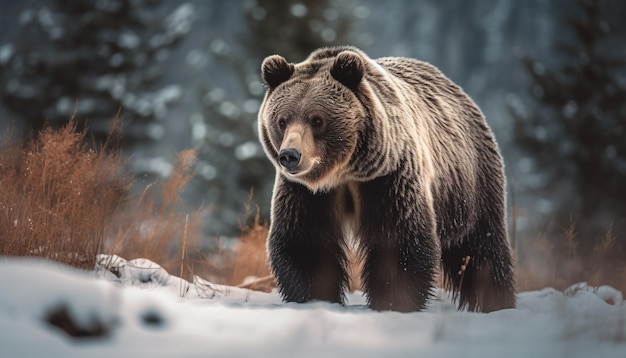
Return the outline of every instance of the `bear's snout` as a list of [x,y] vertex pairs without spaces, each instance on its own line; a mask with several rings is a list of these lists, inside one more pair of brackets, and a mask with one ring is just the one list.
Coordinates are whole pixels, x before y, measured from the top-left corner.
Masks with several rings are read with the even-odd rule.
[[280,150],[279,155],[279,161],[282,166],[291,171],[297,167],[300,162],[301,157],[301,153],[297,149],[293,148],[288,148]]

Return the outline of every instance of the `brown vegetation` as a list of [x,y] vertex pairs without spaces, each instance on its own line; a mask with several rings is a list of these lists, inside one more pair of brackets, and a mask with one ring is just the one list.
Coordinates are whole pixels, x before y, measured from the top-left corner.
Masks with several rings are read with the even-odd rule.
[[233,270],[229,284],[237,285],[246,284],[255,279],[264,278],[270,275],[269,269],[267,264],[265,244],[268,231],[267,224],[261,223],[259,214],[257,210],[253,223],[242,227],[242,233],[240,237],[235,252],[233,266]]
[[539,234],[535,237],[520,240],[517,250],[518,257],[517,276],[518,290],[523,291],[551,287],[562,290],[578,282],[586,282],[592,286],[603,285],[610,285],[626,293],[626,259],[619,254],[624,251],[617,248],[618,244],[610,226],[603,236],[591,250],[582,249],[575,224],[571,219],[569,224],[563,228],[558,239],[552,240],[545,235]]
[[14,142],[9,137],[3,138],[0,148],[0,254],[10,256],[35,256],[47,258],[81,268],[93,269],[97,253],[114,253],[126,258],[145,257],[164,265],[170,272],[179,274],[183,258],[174,251],[184,242],[192,243],[198,240],[199,213],[185,214],[179,211],[178,194],[191,177],[191,166],[195,157],[193,150],[180,153],[174,174],[167,181],[150,184],[138,200],[127,194],[133,180],[123,172],[123,164],[117,151],[102,148],[95,150],[85,145],[85,132],[77,132],[75,122],[71,122],[59,130],[45,129],[34,138],[23,144]]
[[244,276],[267,276],[264,242],[268,226],[260,224],[258,214],[252,225],[244,226],[240,248],[235,254],[224,249],[210,255],[199,250],[201,231],[200,226],[203,210],[187,213],[182,210],[179,195],[193,175],[193,165],[196,159],[194,149],[179,153],[172,175],[167,179],[149,184],[137,199],[128,192],[133,183],[131,176],[124,173],[124,165],[118,152],[106,147],[96,151],[85,144],[85,131],[78,132],[74,121],[58,130],[47,128],[26,143],[17,143],[8,136],[0,142],[0,256],[34,256],[47,258],[81,268],[93,269],[97,253],[115,254],[127,259],[147,258],[163,266],[170,273],[190,280],[194,274],[231,284],[239,284]]
[[200,239],[200,223],[202,212],[198,211],[188,214],[182,210],[179,195],[193,175],[192,167],[195,161],[195,150],[187,150],[180,153],[171,176],[163,181],[157,181],[148,185],[138,199],[127,198],[118,210],[117,214],[107,227],[107,240],[103,252],[119,255],[127,259],[140,258],[149,259],[161,265],[169,272],[190,279],[194,269],[192,257]]
[[36,138],[24,144],[12,142],[10,138],[4,138],[0,148],[0,254],[14,256],[41,256],[82,268],[92,268],[97,254],[102,252],[106,226],[116,211],[126,189],[127,180],[118,173],[120,160],[118,154],[88,149],[83,143],[85,134],[77,132],[73,122],[59,130],[44,129]]

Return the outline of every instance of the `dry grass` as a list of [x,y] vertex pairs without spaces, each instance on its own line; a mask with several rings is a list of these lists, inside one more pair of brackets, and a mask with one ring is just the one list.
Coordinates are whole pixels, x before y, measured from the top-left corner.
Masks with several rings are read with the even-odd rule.
[[211,254],[200,251],[201,221],[206,212],[201,210],[188,213],[183,210],[179,195],[194,174],[192,167],[196,159],[194,150],[183,151],[178,156],[172,175],[167,179],[149,184],[138,198],[131,196],[129,190],[133,183],[131,176],[124,174],[124,165],[118,152],[103,148],[96,150],[85,145],[85,132],[77,132],[75,121],[58,130],[45,129],[35,138],[24,143],[16,143],[7,136],[0,144],[0,256],[34,256],[47,258],[84,269],[93,269],[97,253],[115,254],[128,259],[147,258],[161,265],[171,274],[190,279],[195,275],[234,285],[242,283],[248,276],[265,277],[270,274],[266,264],[265,243],[268,228],[256,214],[251,224],[242,226],[241,240],[236,250],[223,249]]
[[521,240],[518,248],[517,283],[519,291],[534,290],[546,287],[552,287],[562,290],[578,282],[588,282],[591,286],[610,285],[626,293],[626,260],[622,254],[624,249],[620,247],[610,226],[606,231],[602,239],[598,240],[593,250],[581,250],[581,240],[577,235],[575,223],[571,218],[569,224],[561,230],[561,234],[557,240],[551,240],[546,234],[539,234],[535,237]]
[[[233,264],[233,269],[229,284],[236,285],[244,284],[252,280],[269,276],[270,272],[267,263],[267,258],[265,244],[268,231],[268,225],[260,222],[260,218],[258,209],[252,224],[243,226],[241,235],[235,252]],[[248,207],[245,212],[249,212]]]
[[190,214],[186,213],[182,210],[179,195],[185,186],[193,176],[193,165],[196,159],[195,150],[186,150],[179,154],[172,175],[164,181],[157,181],[147,186],[140,197],[136,200],[128,199],[119,209],[114,221],[107,228],[107,241],[104,249],[105,253],[115,254],[128,259],[143,258],[149,259],[163,266],[168,272],[189,279],[194,270],[191,259],[200,239],[200,227],[203,211],[197,211]]
[[14,256],[41,256],[82,268],[93,268],[96,254],[102,251],[107,224],[117,210],[126,189],[127,181],[119,176],[120,160],[118,154],[89,149],[83,144],[85,133],[76,133],[76,125],[72,122],[59,130],[47,129],[39,133],[38,137],[22,145],[7,138],[3,139],[0,150],[0,254]]
[[151,183],[138,199],[127,194],[133,179],[124,173],[124,165],[118,152],[103,148],[96,150],[85,145],[85,132],[77,132],[75,121],[57,130],[45,129],[33,139],[21,144],[4,137],[0,149],[0,256],[35,256],[47,258],[81,268],[93,269],[97,253],[116,254],[128,259],[141,257],[150,259],[164,266],[170,273],[190,278],[194,264],[200,272],[207,271],[203,266],[210,266],[209,261],[198,259],[197,244],[200,237],[200,221],[202,212],[185,213],[180,208],[179,194],[193,174],[192,168],[196,153],[192,150],[180,152],[174,172],[166,181]]

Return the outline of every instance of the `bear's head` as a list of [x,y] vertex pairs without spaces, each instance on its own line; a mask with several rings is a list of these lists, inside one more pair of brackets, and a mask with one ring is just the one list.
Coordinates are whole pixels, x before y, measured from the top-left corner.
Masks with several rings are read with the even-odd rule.
[[330,48],[316,51],[305,61],[295,65],[287,62],[282,56],[274,55],[266,58],[262,64],[262,77],[267,87],[267,92],[259,113],[259,134],[266,153],[277,169],[285,178],[306,185],[311,191],[328,190],[351,179],[349,164],[365,125],[366,110],[357,96],[358,88],[363,80],[367,60],[359,53],[349,48]]

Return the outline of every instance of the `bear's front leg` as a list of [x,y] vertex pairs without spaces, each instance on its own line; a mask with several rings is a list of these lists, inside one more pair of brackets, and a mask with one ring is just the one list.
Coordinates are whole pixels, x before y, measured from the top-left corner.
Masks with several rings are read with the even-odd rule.
[[288,181],[279,175],[276,181],[272,201],[272,215],[267,247],[268,251],[270,267],[277,280],[278,288],[284,301],[291,302],[306,302],[314,299],[340,303],[344,303],[344,291],[348,284],[347,263],[342,227],[338,215],[338,195],[335,191],[314,194],[303,185]]
[[370,307],[376,310],[391,310],[404,312],[417,311],[424,308],[431,294],[439,256],[439,247],[434,228],[435,222],[432,206],[424,195],[425,191],[419,189],[414,178],[408,178],[393,174],[359,184],[358,227],[361,254],[364,260],[362,276],[363,288],[367,296]]

